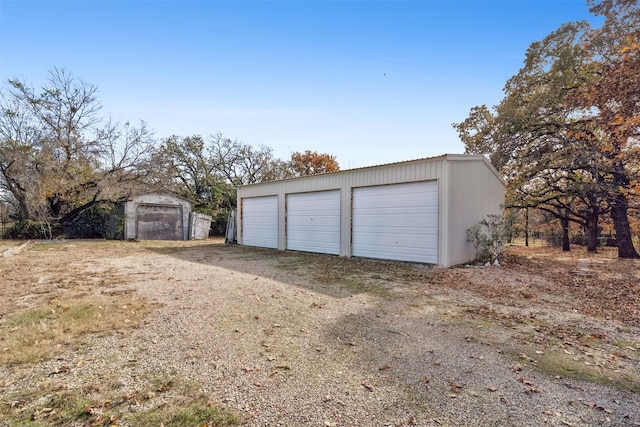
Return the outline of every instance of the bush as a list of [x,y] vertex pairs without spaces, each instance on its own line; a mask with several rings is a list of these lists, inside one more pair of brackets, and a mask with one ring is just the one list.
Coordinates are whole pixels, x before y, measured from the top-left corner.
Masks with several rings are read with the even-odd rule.
[[79,213],[71,222],[64,225],[64,235],[69,238],[74,238],[79,239],[83,238],[88,239],[105,238],[114,239],[123,238],[124,234],[124,212],[122,204],[100,203],[88,208]]
[[50,239],[58,235],[60,231],[57,225],[41,221],[27,220],[21,220],[15,222],[6,232],[6,237],[10,239]]
[[491,214],[469,229],[469,240],[473,245],[476,251],[476,261],[485,262],[491,262],[497,259],[504,253],[505,245],[509,240],[512,233],[510,225],[504,219],[503,215]]

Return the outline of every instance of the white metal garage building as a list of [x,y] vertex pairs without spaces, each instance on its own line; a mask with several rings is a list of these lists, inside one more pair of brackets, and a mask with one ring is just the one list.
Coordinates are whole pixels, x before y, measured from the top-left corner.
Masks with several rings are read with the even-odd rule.
[[349,170],[322,175],[242,186],[238,188],[238,244],[270,248],[433,264],[448,266],[466,262],[475,257],[475,250],[467,240],[467,230],[488,214],[499,212],[504,199],[504,182],[483,155],[447,155],[437,157]]

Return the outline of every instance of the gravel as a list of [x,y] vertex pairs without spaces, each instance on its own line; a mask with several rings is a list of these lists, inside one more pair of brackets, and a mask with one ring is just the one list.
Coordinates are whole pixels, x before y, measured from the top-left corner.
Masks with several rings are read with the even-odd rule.
[[[73,267],[86,269],[93,278],[115,269],[132,279],[127,283],[109,285],[108,292],[136,292],[158,305],[142,328],[89,337],[80,348],[48,362],[6,370],[0,374],[0,393],[14,393],[26,384],[68,387],[79,384],[96,386],[108,382],[121,393],[136,392],[148,378],[178,378],[195,393],[206,395],[211,402],[239,412],[246,426],[590,426],[640,426],[640,397],[634,393],[543,372],[529,355],[548,351],[519,342],[511,329],[465,315],[465,292],[450,290],[433,283],[399,279],[392,273],[361,271],[343,280],[367,282],[374,291],[361,293],[342,283],[325,283],[312,274],[311,262],[334,262],[335,257],[289,255],[283,264],[282,253],[206,244],[180,246],[171,251],[133,251],[132,255],[83,259]],[[145,401],[132,402],[131,411],[171,402],[186,391],[173,389]],[[426,267],[406,265],[400,267],[420,272]],[[71,367],[68,372],[52,375],[62,365]],[[637,375],[638,359],[628,361]],[[368,265],[386,266],[370,260]],[[340,260],[341,267],[350,260]]]

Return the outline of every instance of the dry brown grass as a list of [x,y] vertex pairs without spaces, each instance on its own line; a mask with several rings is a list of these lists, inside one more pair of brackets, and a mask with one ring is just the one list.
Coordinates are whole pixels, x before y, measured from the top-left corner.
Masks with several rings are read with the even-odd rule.
[[138,327],[145,316],[152,308],[146,301],[129,297],[94,297],[75,300],[54,300],[38,307],[13,313],[0,326],[0,366],[6,366],[36,362],[51,358],[70,347],[78,346],[85,334],[111,332],[124,328]]
[[[158,251],[169,250],[175,246],[170,242],[149,242],[145,244],[97,241],[93,242],[54,242],[31,244],[25,249],[29,254],[0,257],[0,368],[5,369],[20,369],[80,350],[88,337],[121,333],[141,326],[154,305],[121,286],[130,282],[131,278],[115,269],[101,266],[99,260],[105,257],[114,258],[147,253],[150,249]],[[18,392],[0,398],[0,425],[12,425],[51,426],[83,425],[100,426],[117,425],[122,419],[135,426],[232,425],[239,423],[237,416],[214,405],[205,398],[190,391],[191,387],[170,374],[146,373],[140,380],[147,388],[122,395],[118,381],[104,378],[102,383],[91,387],[50,385],[25,386]],[[183,388],[182,399],[151,411],[138,411],[132,415],[130,407],[175,388]],[[49,376],[64,374],[74,367],[61,363]],[[23,242],[4,242],[0,246],[0,252],[17,246]],[[96,266],[87,268],[87,262]],[[190,241],[182,246],[189,247]]]
[[[132,292],[127,284],[143,280],[177,283],[162,267],[150,264],[147,254],[163,254],[197,264],[234,265],[234,259],[243,259],[241,272],[285,280],[295,276],[295,284],[339,297],[368,293],[389,302],[406,295],[413,299],[407,310],[442,304],[442,322],[480,324],[508,335],[514,362],[554,375],[582,380],[640,393],[637,367],[640,340],[632,334],[640,324],[640,261],[617,260],[614,250],[606,249],[597,254],[587,254],[580,247],[567,254],[550,247],[512,247],[505,256],[502,267],[434,269],[420,265],[238,247],[227,248],[210,242],[76,242],[35,244],[22,256],[0,258],[0,368],[16,370],[80,349],[86,337],[126,334],[142,325],[155,306]],[[110,425],[125,421],[131,425],[233,425],[241,422],[235,414],[222,410],[198,392],[198,385],[187,384],[172,372],[140,374],[140,388],[126,394],[114,378],[105,377],[100,384],[75,386],[25,387],[10,396],[0,397],[0,414],[12,425]],[[168,392],[179,397],[147,411],[131,412],[129,407],[149,403]],[[119,269],[101,259],[133,258],[142,268]],[[577,260],[589,258],[589,274],[576,274]],[[584,324],[574,320],[577,316],[590,322]],[[187,277],[179,285],[188,287]],[[57,369],[65,369],[65,361]]]

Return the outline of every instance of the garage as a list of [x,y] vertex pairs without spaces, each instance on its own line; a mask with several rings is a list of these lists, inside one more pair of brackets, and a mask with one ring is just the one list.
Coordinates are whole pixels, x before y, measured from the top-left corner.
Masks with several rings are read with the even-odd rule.
[[340,191],[323,191],[310,193],[288,194],[286,200],[286,227],[287,249],[303,251],[338,255],[340,251]]
[[269,196],[267,197],[256,197],[243,199],[241,203],[241,221],[243,225],[241,232],[241,237],[244,245],[271,248],[278,248],[278,196]]
[[[331,254],[348,257],[359,257],[438,265],[446,267],[471,261],[476,255],[474,246],[468,241],[468,230],[489,214],[499,214],[504,200],[505,183],[500,175],[483,155],[446,154],[441,156],[353,169],[318,175],[241,186],[237,188],[238,205],[243,207],[237,218],[238,244]],[[263,207],[257,208],[258,199],[262,199]]]
[[438,258],[438,192],[437,181],[432,181],[357,188],[353,188],[352,207],[352,256],[393,260],[437,264]]

